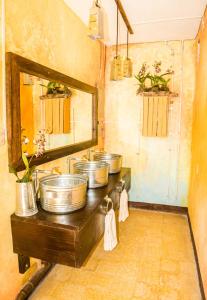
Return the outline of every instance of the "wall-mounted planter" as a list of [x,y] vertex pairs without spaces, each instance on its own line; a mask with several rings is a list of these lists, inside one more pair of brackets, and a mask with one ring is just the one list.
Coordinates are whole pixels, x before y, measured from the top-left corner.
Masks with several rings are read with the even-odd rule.
[[148,137],[167,137],[168,133],[168,127],[169,107],[170,103],[172,103],[171,100],[172,97],[178,97],[178,93],[162,92],[143,92],[143,93],[138,94],[143,96],[143,118],[142,131],[142,135]]
[[172,97],[178,97],[178,93],[171,92],[167,91],[168,92],[164,91],[162,91],[156,92],[151,91],[147,92],[142,92],[137,94],[140,95],[148,97],[153,97],[166,96],[172,98],[170,97],[174,98]]
[[42,105],[44,106],[44,110],[45,114],[44,119],[45,121],[44,128],[47,133],[54,134],[63,134],[69,133],[71,132],[70,123],[70,97],[66,94],[48,94],[46,95],[40,96],[40,99],[44,101]]

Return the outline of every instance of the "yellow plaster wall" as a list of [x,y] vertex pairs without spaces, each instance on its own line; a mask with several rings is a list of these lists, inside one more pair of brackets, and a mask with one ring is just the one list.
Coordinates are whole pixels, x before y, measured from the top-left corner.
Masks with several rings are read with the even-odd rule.
[[[190,171],[191,153],[191,137],[194,90],[195,71],[194,60],[195,49],[193,40],[188,41],[177,41],[136,44],[130,45],[129,50],[129,55],[133,62],[133,75],[138,73],[142,64],[145,62],[150,66],[156,61],[162,60],[162,70],[164,71],[171,66],[175,72],[171,80],[170,86],[171,90],[178,93],[179,97],[174,98],[174,103],[170,105],[169,118],[169,130],[167,138],[154,138],[142,136],[143,101],[141,96],[136,96],[136,91],[138,87],[135,77],[125,79],[118,81],[110,81],[110,64],[115,54],[115,47],[107,48],[106,83],[105,126],[105,146],[108,151],[123,154],[124,160],[124,165],[132,168],[132,185],[130,193],[130,197],[131,201],[136,201],[183,206],[187,206]],[[122,45],[119,49],[121,55],[126,55],[126,47]]]
[[[200,267],[205,290],[207,296],[207,79],[207,24],[207,11],[203,18],[205,25],[200,27],[200,30],[196,40],[197,47],[196,70],[196,89],[194,107],[193,129],[192,148],[192,159],[191,182],[189,197],[189,212],[193,230],[197,250],[198,254]],[[198,41],[200,41],[200,50],[199,52]]]
[[[0,100],[0,130],[2,130],[2,124],[3,126],[2,122],[3,124],[2,119],[3,109],[3,104],[1,100],[2,100],[2,92],[1,92],[0,97],[1,97]],[[2,70],[2,35],[1,33],[0,38],[0,70]],[[2,14],[0,14],[0,28],[2,34],[2,27],[3,25],[2,18]],[[3,91],[2,90],[2,77],[0,74],[0,91]],[[0,0],[0,11],[2,11],[2,1]]]
[[[99,90],[99,121],[103,120],[103,115],[104,111],[103,104],[104,94],[103,83],[100,79],[100,75],[104,70],[103,66],[104,48],[100,43],[90,40],[87,36],[87,30],[85,26],[75,14],[66,6],[62,0],[37,0],[33,1],[27,0],[6,0],[6,51],[11,51],[51,68],[92,85],[98,84]],[[10,300],[14,298],[22,283],[22,276],[18,274],[17,256],[13,254],[10,225],[10,215],[15,211],[15,178],[8,173],[7,145],[0,146],[0,242],[0,280],[1,284],[0,293],[0,299]],[[59,164],[64,171],[66,168],[66,159],[64,158],[39,167],[48,169]],[[99,143],[102,148],[103,142],[102,135],[100,129]],[[1,97],[0,102],[0,117],[2,113],[1,105],[6,100]]]

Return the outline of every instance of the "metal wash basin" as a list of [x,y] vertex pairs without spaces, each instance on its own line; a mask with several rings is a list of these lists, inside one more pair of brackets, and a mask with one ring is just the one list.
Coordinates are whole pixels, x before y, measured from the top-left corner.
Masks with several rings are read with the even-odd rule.
[[81,175],[64,174],[62,175],[51,175],[41,178],[39,182],[40,190],[40,200],[42,208],[47,211],[58,214],[62,214],[71,212],[75,211],[84,207],[86,203],[87,179],[85,176]]
[[109,166],[106,162],[98,161],[80,161],[82,162],[75,163],[74,166],[74,173],[79,174],[86,175],[88,178],[88,187],[91,188],[98,188],[104,186],[108,184],[108,180]]
[[96,153],[94,156],[94,160],[96,161],[100,161],[105,162],[109,164],[109,174],[115,174],[120,172],[122,167],[122,156],[118,154],[105,153],[103,152],[104,153],[99,152],[101,153]]

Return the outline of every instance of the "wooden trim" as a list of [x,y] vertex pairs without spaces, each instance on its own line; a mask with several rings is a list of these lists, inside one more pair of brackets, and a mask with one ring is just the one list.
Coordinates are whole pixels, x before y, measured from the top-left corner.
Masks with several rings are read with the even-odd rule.
[[134,33],[131,26],[125,11],[122,4],[120,0],[115,0],[116,4],[118,7],[119,11],[122,16],[123,20],[125,23],[128,30],[130,34],[134,34]]
[[193,246],[193,248],[195,259],[197,270],[199,282],[199,284],[202,300],[206,300],[205,291],[204,292],[204,287],[201,274],[200,268],[199,264],[198,255],[197,251],[194,237],[191,223],[189,214],[187,211],[187,215],[190,232],[192,244]]
[[92,108],[92,139],[90,140],[60,148],[54,150],[46,151],[43,156],[32,159],[31,165],[39,165],[83,150],[91,147],[97,145],[98,141],[98,89],[94,87],[56,71],[20,56],[13,53],[6,53],[6,74],[7,79],[6,83],[7,103],[7,126],[8,144],[9,164],[16,168],[19,171],[25,169],[21,156],[22,149],[21,140],[21,121],[20,98],[20,72],[24,72],[39,77],[52,81],[56,81],[73,88],[92,94],[93,101]]
[[188,208],[186,207],[174,206],[170,205],[154,204],[152,203],[136,202],[129,201],[129,206],[134,208],[150,210],[160,211],[167,212],[182,214],[187,214],[188,210]]

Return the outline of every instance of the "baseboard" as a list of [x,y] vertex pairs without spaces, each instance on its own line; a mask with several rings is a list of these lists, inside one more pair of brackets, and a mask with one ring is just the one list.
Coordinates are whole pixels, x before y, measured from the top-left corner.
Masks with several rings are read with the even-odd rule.
[[186,216],[188,212],[188,208],[186,207],[174,206],[170,205],[154,204],[152,203],[136,202],[129,201],[129,206],[135,208],[150,210],[160,211],[167,212],[183,214],[186,214]]
[[201,274],[198,257],[195,241],[192,229],[190,218],[187,207],[183,207],[167,205],[158,204],[139,202],[135,202],[129,201],[129,207],[131,207],[141,209],[157,211],[168,212],[187,215],[188,221],[193,248],[196,265],[199,283],[200,290],[202,298],[202,300],[206,300],[205,292],[204,291],[204,287]]
[[189,213],[187,213],[188,222],[190,231],[191,239],[193,247],[194,253],[196,264],[198,276],[200,289],[202,298],[202,300],[206,300],[205,291],[204,292],[204,287],[201,274],[199,263],[197,251],[194,237],[191,223]]

